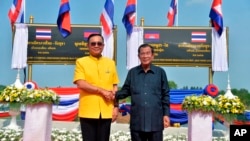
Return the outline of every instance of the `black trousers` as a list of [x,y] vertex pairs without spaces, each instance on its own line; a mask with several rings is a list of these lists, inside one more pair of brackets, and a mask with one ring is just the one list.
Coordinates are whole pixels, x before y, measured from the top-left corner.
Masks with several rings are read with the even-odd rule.
[[163,131],[151,132],[147,132],[135,131],[131,131],[131,137],[132,141],[163,141]]
[[112,119],[101,119],[101,117],[98,119],[80,118],[80,122],[82,135],[84,141],[109,141],[110,133],[111,123]]

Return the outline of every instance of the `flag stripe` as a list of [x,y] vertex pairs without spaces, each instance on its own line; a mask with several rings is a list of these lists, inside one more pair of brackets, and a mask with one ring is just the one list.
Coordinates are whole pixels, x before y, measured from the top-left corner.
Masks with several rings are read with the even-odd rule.
[[159,41],[160,37],[160,36],[159,32],[146,32],[145,31],[144,36],[145,41]]
[[89,35],[93,34],[97,34],[100,33],[96,30],[90,30],[92,29],[88,30],[84,30],[83,32],[83,36],[86,40],[89,36]]
[[214,0],[212,4],[211,10],[210,11],[209,16],[211,19],[212,28],[213,26],[221,37],[221,35],[223,30],[223,21],[222,10],[221,6],[222,4],[222,0]]
[[126,29],[127,34],[130,35],[131,35],[133,29],[134,23],[135,25],[136,13],[136,1],[134,0],[128,0],[127,3],[125,10],[124,15],[122,19],[122,21]]
[[60,5],[58,17],[57,21],[57,25],[60,32],[63,37],[64,38],[65,38],[71,34],[71,27],[70,16],[70,12],[69,14],[70,8],[69,1],[67,0],[61,0],[61,4]]
[[47,29],[37,28],[36,31],[36,39],[39,40],[50,40],[51,38],[51,33],[52,35],[51,29]]
[[13,0],[13,2],[10,9],[8,13],[8,16],[13,27],[14,22],[15,23],[24,23],[24,0]]
[[102,12],[100,18],[101,24],[106,35],[110,35],[113,29],[114,24],[113,20],[114,14],[114,1],[112,0],[106,0],[103,11]]
[[167,16],[168,20],[168,26],[173,26],[175,21],[175,17],[177,13],[177,1],[176,0],[172,0],[170,6]]
[[192,36],[191,39],[192,42],[206,42],[206,32],[192,32],[191,35]]

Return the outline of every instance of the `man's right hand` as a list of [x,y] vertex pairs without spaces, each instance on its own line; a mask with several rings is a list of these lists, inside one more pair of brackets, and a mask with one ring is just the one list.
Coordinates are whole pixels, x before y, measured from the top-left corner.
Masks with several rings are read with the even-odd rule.
[[106,101],[112,101],[114,99],[114,95],[112,91],[110,91],[103,89],[99,89],[100,92]]

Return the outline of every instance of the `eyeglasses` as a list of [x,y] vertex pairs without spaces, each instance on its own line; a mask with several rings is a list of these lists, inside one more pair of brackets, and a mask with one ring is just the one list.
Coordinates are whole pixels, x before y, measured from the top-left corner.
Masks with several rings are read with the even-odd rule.
[[97,46],[95,45],[100,46],[105,45],[101,42],[91,42],[90,45],[93,46]]

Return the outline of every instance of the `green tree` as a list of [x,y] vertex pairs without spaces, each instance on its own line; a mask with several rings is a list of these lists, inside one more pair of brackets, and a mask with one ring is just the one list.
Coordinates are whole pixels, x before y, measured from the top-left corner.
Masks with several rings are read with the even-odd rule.
[[6,86],[2,85],[0,85],[0,93],[3,91]]
[[168,82],[170,89],[177,89],[178,88],[177,84],[173,81],[168,81]]

